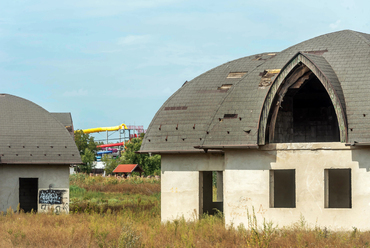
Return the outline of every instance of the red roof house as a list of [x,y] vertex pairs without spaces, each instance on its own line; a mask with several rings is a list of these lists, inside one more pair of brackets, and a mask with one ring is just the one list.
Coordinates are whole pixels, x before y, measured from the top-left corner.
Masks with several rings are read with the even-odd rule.
[[113,173],[131,173],[135,171],[135,172],[139,172],[141,174],[143,172],[144,172],[141,167],[137,164],[120,164],[114,169]]

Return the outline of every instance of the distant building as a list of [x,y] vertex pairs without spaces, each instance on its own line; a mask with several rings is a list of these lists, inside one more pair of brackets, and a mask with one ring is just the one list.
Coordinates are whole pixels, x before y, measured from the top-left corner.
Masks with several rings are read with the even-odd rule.
[[122,173],[126,175],[131,175],[132,172],[138,172],[140,175],[140,177],[142,172],[143,174],[144,170],[137,164],[119,164],[113,171],[113,173]]
[[[370,34],[346,30],[324,35],[305,41],[279,52],[263,53],[234,60],[219,66],[187,82],[167,100],[155,115],[144,138],[140,153],[162,154],[161,197],[161,217],[164,222],[183,216],[187,219],[206,212],[213,214],[216,208],[224,213],[226,225],[248,225],[248,215],[254,210],[260,224],[265,219],[281,226],[289,225],[299,220],[302,215],[309,224],[323,226],[336,230],[358,228],[362,230],[370,230],[370,132],[370,79],[368,74],[370,66]],[[212,186],[217,177],[217,199],[212,198]]]
[[73,138],[63,125],[47,111],[34,103],[18,97],[6,94],[0,94],[0,184],[0,211],[6,211],[10,206],[14,211],[20,202],[20,207],[26,211],[43,211],[54,207],[55,211],[65,212],[69,212],[69,166],[72,164],[81,164],[81,159]]
[[93,168],[95,169],[92,169],[92,173],[95,174],[102,174],[104,177],[106,173],[105,172],[105,166],[106,166],[105,162],[101,161],[94,161],[93,164]]

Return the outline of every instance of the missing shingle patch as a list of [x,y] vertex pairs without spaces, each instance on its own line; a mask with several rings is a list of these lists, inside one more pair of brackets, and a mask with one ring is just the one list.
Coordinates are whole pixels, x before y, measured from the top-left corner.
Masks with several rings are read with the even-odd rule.
[[224,119],[233,119],[238,117],[238,114],[224,114]]
[[265,70],[259,74],[261,77],[261,79],[258,87],[260,88],[264,88],[270,86],[271,84],[279,73],[281,69],[269,69]]
[[320,56],[324,54],[325,52],[329,52],[328,51],[327,49],[323,50],[319,50],[307,51],[302,52],[305,53],[317,55],[321,55]]
[[227,77],[229,79],[236,79],[241,78],[248,72],[230,72]]
[[253,60],[257,61],[260,60],[266,61],[267,60],[272,58],[276,56],[276,53],[270,53],[268,54],[261,54],[255,55]]
[[231,88],[233,84],[223,84],[223,85],[217,88],[217,90],[222,90],[226,91],[230,89]]
[[174,110],[186,110],[187,108],[187,106],[178,106],[176,107],[165,107],[164,111],[165,109],[165,111]]

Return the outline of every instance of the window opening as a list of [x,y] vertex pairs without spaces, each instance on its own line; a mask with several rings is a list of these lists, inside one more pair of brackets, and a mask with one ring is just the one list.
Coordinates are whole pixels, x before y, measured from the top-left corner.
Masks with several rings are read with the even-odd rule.
[[[339,127],[335,110],[330,98],[326,90],[317,77],[310,71],[292,83],[284,96],[278,110],[275,108],[275,114],[277,114],[276,121],[274,125],[269,126],[275,130],[273,132],[269,131],[269,142],[274,143],[313,142],[333,142],[340,141]],[[271,115],[270,123],[274,119]]]
[[223,212],[223,171],[199,171],[199,188],[200,194],[199,192],[200,200],[199,198],[200,205],[199,210],[200,208],[200,214],[207,213],[211,215],[215,214],[218,211]]
[[25,212],[29,212],[33,209],[34,212],[37,212],[38,206],[37,202],[38,196],[38,178],[19,178],[19,198],[20,208],[24,210]]
[[296,208],[295,177],[295,170],[270,170],[270,208]]
[[352,208],[351,195],[351,169],[325,169],[325,208]]

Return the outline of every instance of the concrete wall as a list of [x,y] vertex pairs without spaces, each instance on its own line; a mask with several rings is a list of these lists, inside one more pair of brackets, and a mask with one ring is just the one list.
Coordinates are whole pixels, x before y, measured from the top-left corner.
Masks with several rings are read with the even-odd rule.
[[198,219],[199,213],[203,211],[199,209],[200,205],[199,178],[199,171],[224,171],[224,155],[208,153],[209,154],[200,154],[184,155],[180,154],[172,155],[162,155],[161,168],[162,172],[161,179],[161,217],[162,221],[167,221],[182,217],[188,220]]
[[[38,178],[38,212],[46,211],[53,206],[56,211],[69,212],[69,165],[0,165],[0,212],[5,211],[10,207],[14,210],[16,210],[19,200],[19,178]],[[55,197],[61,197],[61,204],[48,204],[51,202],[55,202]],[[41,201],[46,202],[43,204],[39,204],[40,197],[41,195]]]
[[[237,226],[241,223],[248,227],[248,212],[252,215],[253,209],[260,225],[263,223],[264,218],[281,227],[298,222],[302,215],[310,226],[328,227],[332,230],[352,230],[352,226],[364,230],[370,230],[370,225],[367,217],[370,212],[370,149],[347,147],[341,143],[294,143],[284,144],[268,145],[255,150],[226,150],[224,156],[208,154],[190,155],[162,155],[162,220],[164,221],[183,216],[187,219],[195,219],[199,210],[199,171],[206,170],[216,171],[223,170],[224,212],[226,225],[232,225]],[[325,169],[334,169],[341,168],[351,169],[352,197],[352,208],[325,208]],[[296,180],[296,208],[276,208],[270,207],[270,171],[275,169],[294,169]]]

